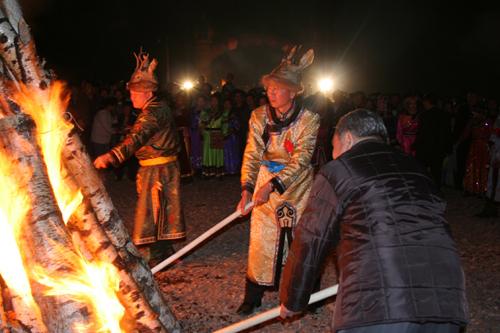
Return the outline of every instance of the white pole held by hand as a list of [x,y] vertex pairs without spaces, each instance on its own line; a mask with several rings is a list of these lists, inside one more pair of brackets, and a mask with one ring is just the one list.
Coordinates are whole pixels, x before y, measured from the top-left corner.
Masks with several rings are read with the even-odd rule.
[[[151,269],[152,273],[154,274],[161,270],[183,256],[201,243],[208,238],[224,227],[238,218],[242,216],[241,211],[237,210],[223,220],[218,223],[201,235],[179,250],[174,254]],[[253,202],[251,202],[245,206],[245,210],[253,209]]]
[[[269,320],[276,318],[280,315],[280,306],[279,306],[244,320],[221,329],[213,332],[214,333],[237,333],[260,324]],[[335,285],[328,288],[322,290],[311,295],[310,299],[308,304],[312,304],[335,295],[337,294],[338,286],[339,285]]]

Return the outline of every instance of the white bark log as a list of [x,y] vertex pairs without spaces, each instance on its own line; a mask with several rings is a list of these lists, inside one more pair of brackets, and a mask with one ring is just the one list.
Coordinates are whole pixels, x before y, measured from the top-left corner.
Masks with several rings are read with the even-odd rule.
[[[32,131],[34,126],[29,117],[20,115],[0,119],[0,148],[18,162],[18,169],[23,174],[31,174],[30,182],[24,185],[32,201],[32,208],[24,226],[21,229],[24,267],[41,267],[48,276],[57,276],[69,272],[74,272],[74,267],[72,259],[76,257],[76,253],[57,206],[38,147],[34,144],[35,140]],[[49,332],[58,333],[74,332],[77,325],[88,325],[91,311],[83,304],[62,296],[48,296],[44,294],[45,288],[38,283],[30,275],[30,280],[33,296],[40,308],[44,322]]]
[[175,333],[180,332],[180,325],[166,304],[149,268],[132,242],[128,233],[103,184],[96,171],[77,134],[73,131],[69,136],[63,149],[63,159],[64,165],[77,183],[84,197],[88,200],[97,220],[106,236],[116,250],[120,259],[137,285],[141,293],[155,313],[159,316],[159,320],[168,332]]
[[48,73],[44,71],[37,57],[34,42],[30,35],[29,28],[22,18],[18,23],[18,27],[17,31],[10,22],[5,12],[0,9],[0,55],[5,65],[10,71],[17,81],[39,88],[43,90],[47,88],[49,81]]
[[69,229],[78,235],[82,245],[94,259],[113,264],[116,268],[118,272],[120,281],[120,286],[118,294],[120,301],[125,307],[128,318],[132,319],[131,327],[137,328],[141,328],[140,332],[167,332],[159,321],[157,314],[151,309],[141,290],[146,288],[144,287],[140,288],[130,274],[127,267],[110,241],[102,229],[93,212],[88,200],[83,201],[68,224]]

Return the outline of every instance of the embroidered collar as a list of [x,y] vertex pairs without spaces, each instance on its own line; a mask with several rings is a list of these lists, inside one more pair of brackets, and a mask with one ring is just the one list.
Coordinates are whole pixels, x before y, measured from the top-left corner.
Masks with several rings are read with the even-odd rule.
[[271,123],[268,123],[266,127],[268,128],[269,132],[281,132],[282,128],[286,128],[296,120],[302,109],[302,104],[300,100],[296,99],[293,103],[291,109],[287,112],[285,120],[281,120],[277,113],[276,109],[275,109],[270,106],[268,108],[269,113],[271,121]]
[[158,107],[161,105],[160,101],[155,97],[157,96],[152,96],[149,100],[148,99],[142,108],[142,110],[146,110]]

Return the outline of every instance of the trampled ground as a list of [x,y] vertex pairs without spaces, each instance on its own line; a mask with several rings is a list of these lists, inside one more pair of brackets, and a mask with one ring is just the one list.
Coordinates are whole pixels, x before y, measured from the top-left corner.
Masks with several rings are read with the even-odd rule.
[[[243,298],[249,229],[247,220],[240,220],[233,223],[190,254],[169,268],[155,275],[170,307],[184,328],[184,332],[193,333],[211,332],[244,319],[235,313]],[[466,333],[500,333],[500,220],[486,220],[473,217],[481,208],[481,200],[471,197],[463,198],[459,192],[451,190],[444,190],[448,204],[447,216],[462,257],[467,281],[467,289],[471,321]],[[188,237],[186,241],[176,245],[177,249],[198,236],[222,219],[233,212],[240,196],[239,182],[237,178],[233,177],[222,180],[198,180],[182,186],[182,197],[185,216],[188,228]],[[285,323],[275,320],[247,332],[328,332],[333,308],[333,299],[313,314],[307,314],[292,322]],[[135,184],[127,180],[118,181],[108,180],[107,186],[115,204],[126,223],[132,223],[135,200]],[[332,263],[329,262],[322,280],[322,289],[336,283]],[[278,305],[278,296],[275,292],[266,294],[260,312]]]

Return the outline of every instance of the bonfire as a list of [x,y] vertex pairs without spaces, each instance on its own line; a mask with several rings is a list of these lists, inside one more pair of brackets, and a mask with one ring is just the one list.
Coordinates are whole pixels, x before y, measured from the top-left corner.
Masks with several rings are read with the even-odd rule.
[[180,326],[165,303],[149,269],[134,246],[71,122],[72,117],[66,111],[70,97],[63,82],[55,81],[43,67],[36,54],[34,42],[16,1],[0,1],[0,70],[0,249],[2,256],[0,263],[0,332],[180,332]]

